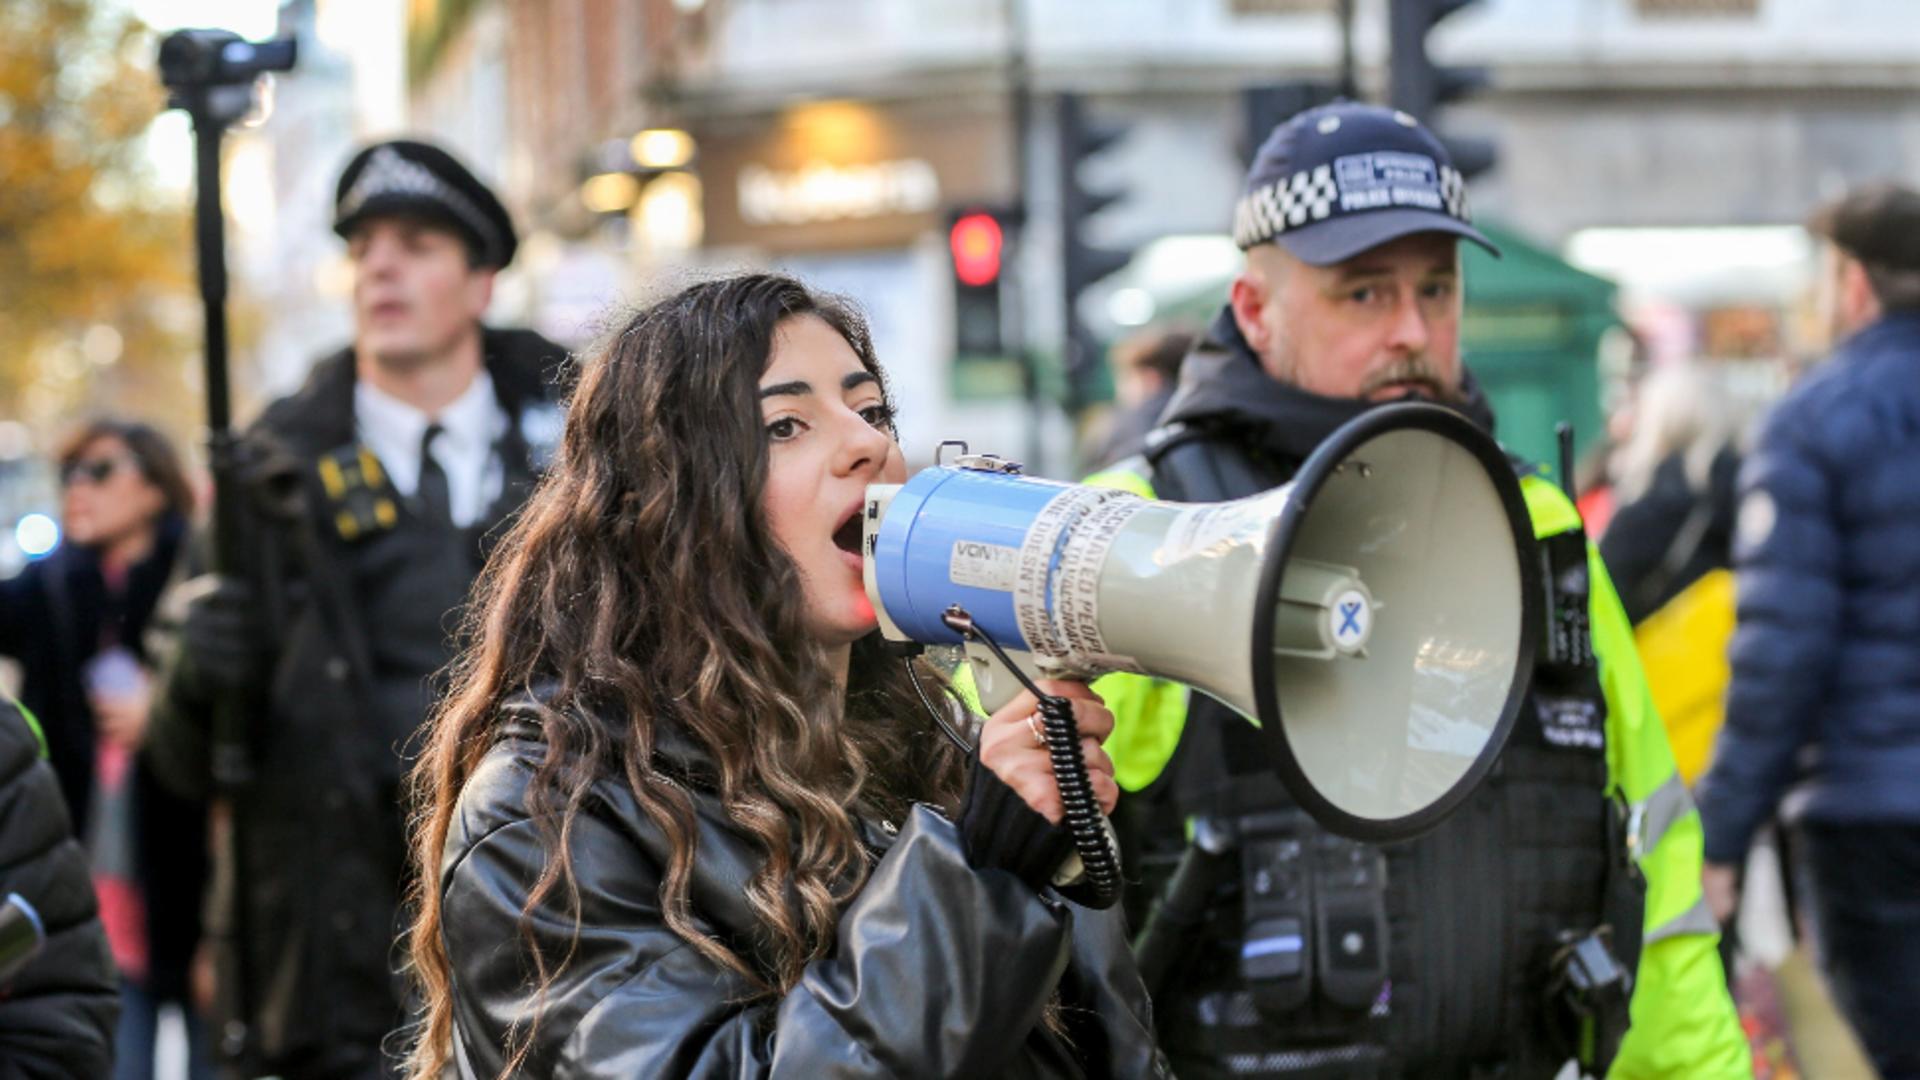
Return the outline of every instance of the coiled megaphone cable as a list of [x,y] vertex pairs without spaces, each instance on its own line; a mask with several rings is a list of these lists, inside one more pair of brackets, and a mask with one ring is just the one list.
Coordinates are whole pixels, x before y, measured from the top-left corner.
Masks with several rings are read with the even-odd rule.
[[1053,772],[1064,810],[1063,818],[1083,866],[1087,896],[1083,905],[1097,910],[1111,907],[1119,898],[1121,888],[1119,863],[1106,824],[1093,793],[1070,700],[1043,692],[1006,654],[1000,646],[960,605],[950,605],[942,614],[942,622],[966,639],[983,643],[995,657],[1037,700]]

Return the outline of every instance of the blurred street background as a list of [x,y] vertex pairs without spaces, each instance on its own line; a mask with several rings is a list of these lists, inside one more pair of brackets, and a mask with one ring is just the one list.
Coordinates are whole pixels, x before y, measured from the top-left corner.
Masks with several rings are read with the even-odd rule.
[[[1475,217],[1506,251],[1500,261],[1468,248],[1464,352],[1501,418],[1497,434],[1512,451],[1557,471],[1555,424],[1571,423],[1590,529],[1604,528],[1610,463],[1633,438],[1636,393],[1651,373],[1683,367],[1738,431],[1831,346],[1815,307],[1816,245],[1802,224],[1811,208],[1866,180],[1920,178],[1920,5],[1910,0],[1483,0],[1463,5],[1354,0],[55,0],[5,0],[0,23],[0,579],[59,545],[59,482],[49,456],[62,430],[94,412],[140,417],[194,448],[205,425],[191,227],[193,144],[184,115],[168,111],[152,63],[160,34],[193,25],[299,40],[299,66],[262,89],[255,114],[228,135],[224,164],[237,421],[298,386],[315,356],[348,340],[353,269],[331,226],[335,180],[356,146],[411,133],[449,147],[501,193],[524,237],[489,316],[584,348],[628,306],[717,268],[780,267],[859,303],[893,382],[909,461],[924,465],[944,438],[1024,460],[1041,475],[1073,477],[1091,465],[1116,399],[1138,393],[1109,351],[1143,331],[1202,329],[1242,260],[1228,232],[1251,150],[1279,119],[1342,93],[1413,110],[1451,142],[1471,184]],[[1776,901],[1743,912],[1742,1010],[1769,1076],[1868,1076]]]

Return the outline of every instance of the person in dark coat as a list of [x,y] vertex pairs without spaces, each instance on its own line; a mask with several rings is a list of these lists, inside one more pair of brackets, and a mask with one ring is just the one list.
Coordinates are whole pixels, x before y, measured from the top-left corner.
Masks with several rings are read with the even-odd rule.
[[[696,285],[636,315],[583,371],[553,471],[491,562],[473,604],[473,638],[415,777],[423,803],[414,845],[419,888],[410,950],[427,1010],[411,1066],[413,1080],[504,1075],[644,1078],[781,1076],[1154,1077],[1167,1075],[1117,911],[1084,910],[1051,886],[1062,858],[1061,801],[1025,695],[983,721],[974,754],[914,692],[906,661],[884,651],[862,583],[861,520],[868,485],[905,479],[882,373],[858,317],[784,276],[749,275]],[[1081,683],[1049,683],[1073,702],[1095,794],[1109,810],[1118,792],[1099,742],[1112,718]]]
[[1878,184],[1852,193],[1822,211],[1812,224],[1827,241],[1827,297],[1841,343],[1833,357],[1782,400],[1766,420],[1742,477],[1735,552],[1738,598],[1725,726],[1698,799],[1705,829],[1706,893],[1722,919],[1735,907],[1737,872],[1756,830],[1777,812],[1787,820],[1803,871],[1815,942],[1836,1000],[1885,1080],[1920,1078],[1920,878],[1920,541],[1920,206],[1920,191]]
[[[451,631],[493,531],[516,513],[552,446],[564,350],[534,333],[483,326],[495,274],[514,254],[513,225],[497,199],[448,153],[426,144],[396,140],[363,149],[343,173],[336,192],[335,223],[355,268],[353,344],[316,362],[302,390],[271,405],[243,436],[238,491],[247,565],[187,583],[178,661],[172,665],[149,745],[160,774],[184,793],[221,791],[230,831],[216,837],[220,866],[212,908],[221,1049],[239,1073],[299,1080],[388,1076],[398,1062],[381,1045],[406,1019],[405,989],[394,956],[406,859],[400,786],[411,742],[438,690],[432,676],[452,658]],[[215,719],[221,700],[245,701],[245,729],[237,739]],[[249,772],[227,769],[237,753]]]
[[1162,327],[1145,329],[1114,345],[1110,357],[1115,383],[1115,402],[1105,434],[1091,458],[1089,472],[1105,467],[1143,450],[1147,435],[1157,426],[1160,416],[1175,393],[1182,361],[1195,343],[1195,335],[1187,330]]
[[1710,571],[1730,566],[1736,507],[1735,482],[1740,462],[1737,438],[1739,425],[1724,388],[1716,386],[1696,364],[1674,364],[1647,374],[1636,389],[1631,433],[1615,455],[1615,510],[1598,544],[1629,619],[1637,625]]
[[0,974],[0,1080],[95,1080],[109,1075],[114,1061],[113,1040],[118,1011],[118,981],[89,880],[87,855],[73,836],[59,780],[43,758],[42,743],[25,715],[11,703],[0,701],[0,902],[18,896],[43,941],[18,971]]
[[159,1008],[175,1004],[184,1011],[198,1077],[210,1076],[204,1031],[189,995],[189,971],[200,936],[201,907],[207,876],[206,806],[200,800],[174,796],[155,780],[143,751],[149,720],[151,657],[144,637],[162,590],[184,565],[183,540],[194,500],[179,459],[165,437],[146,424],[105,418],[82,424],[57,455],[62,489],[64,541],[56,551],[0,585],[0,652],[22,662],[22,701],[40,719],[76,834],[90,846],[94,875],[126,1000],[119,1033],[118,1079],[151,1077]]

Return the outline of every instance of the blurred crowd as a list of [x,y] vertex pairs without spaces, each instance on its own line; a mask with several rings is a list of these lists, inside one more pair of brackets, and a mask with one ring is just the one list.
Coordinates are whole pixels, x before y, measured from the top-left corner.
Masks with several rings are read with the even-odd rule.
[[[0,651],[17,666],[12,725],[33,717],[54,785],[24,761],[0,779],[59,795],[53,809],[0,800],[0,853],[57,809],[80,846],[46,840],[40,869],[0,856],[0,894],[39,892],[46,951],[0,997],[0,1053],[42,1053],[82,1074],[132,1078],[152,1076],[161,1015],[182,1016],[189,1077],[214,1077],[219,1056],[287,1077],[383,1076],[411,1006],[392,944],[406,921],[405,766],[453,656],[448,633],[498,525],[514,514],[554,446],[563,391],[564,351],[536,334],[484,326],[493,274],[514,258],[514,225],[486,187],[444,150],[401,140],[366,148],[338,180],[333,221],[354,263],[356,340],[317,363],[306,386],[252,424],[229,495],[250,515],[247,574],[213,573],[200,529],[207,510],[179,450],[140,417],[91,418],[46,452],[60,489],[61,546],[0,585]],[[1825,248],[1820,297],[1833,347],[1780,401],[1753,400],[1707,361],[1639,363],[1610,417],[1605,445],[1578,470],[1578,503],[1632,631],[1679,775],[1701,810],[1704,898],[1722,926],[1736,926],[1743,868],[1757,836],[1784,855],[1796,930],[1811,940],[1835,1004],[1887,1080],[1920,1075],[1920,708],[1920,193],[1887,185],[1848,192],[1811,221]],[[1142,453],[1207,331],[1156,326],[1112,346],[1113,406],[1083,433],[1084,470],[1106,469]],[[243,753],[257,781],[234,786],[220,775],[220,754]],[[254,720],[237,737],[218,720],[223,700],[244,701]],[[92,979],[83,961],[97,938],[111,962]],[[83,894],[48,885],[54,871],[87,878]]]

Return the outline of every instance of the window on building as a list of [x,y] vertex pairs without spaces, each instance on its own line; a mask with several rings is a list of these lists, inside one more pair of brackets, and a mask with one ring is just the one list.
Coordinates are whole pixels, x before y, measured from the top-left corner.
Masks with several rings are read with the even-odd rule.
[[1637,13],[1647,17],[1684,16],[1754,16],[1758,14],[1759,0],[1633,0]]

